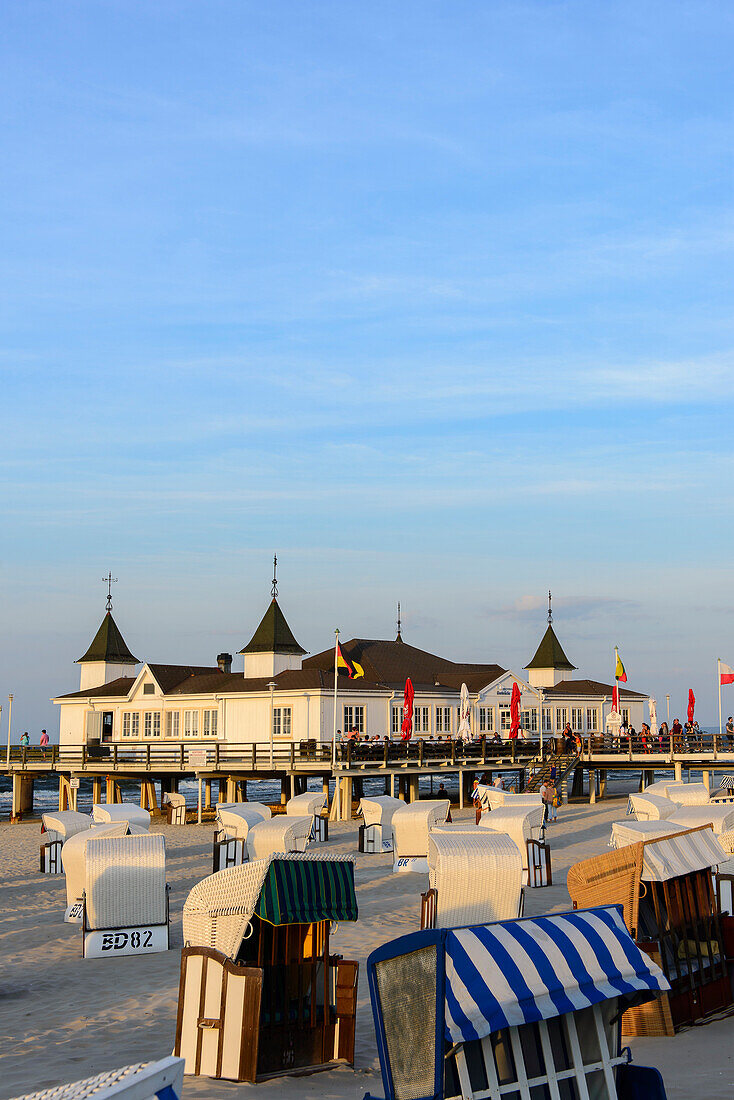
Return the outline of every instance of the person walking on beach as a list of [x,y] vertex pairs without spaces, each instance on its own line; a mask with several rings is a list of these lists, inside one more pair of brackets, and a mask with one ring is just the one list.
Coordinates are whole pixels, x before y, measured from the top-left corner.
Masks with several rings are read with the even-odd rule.
[[39,742],[43,755],[44,760],[46,758],[46,754],[45,750],[49,743],[49,738],[46,730],[42,729]]
[[550,785],[544,780],[540,787],[539,792],[542,801],[544,814],[543,821],[544,826],[548,823],[549,815],[549,809]]
[[547,794],[548,820],[554,823],[557,819],[557,812],[558,798],[556,786],[553,780],[548,780],[550,781],[546,784]]

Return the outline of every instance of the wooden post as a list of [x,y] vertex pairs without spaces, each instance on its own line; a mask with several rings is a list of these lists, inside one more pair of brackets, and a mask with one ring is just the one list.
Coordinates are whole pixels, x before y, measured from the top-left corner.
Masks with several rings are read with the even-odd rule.
[[600,778],[599,787],[599,798],[602,799],[606,796],[607,778],[607,769],[601,769],[599,774]]
[[464,808],[464,772],[460,768],[459,773],[459,808],[462,809]]
[[224,802],[228,801],[228,781],[223,778],[219,778],[219,789],[218,802]]
[[702,780],[708,791],[710,792],[710,782],[711,774],[709,770],[702,770]]
[[345,777],[343,780],[343,793],[341,801],[342,820],[346,821],[350,821],[352,816],[352,777]]
[[102,780],[100,776],[94,776],[92,780],[92,796],[93,804],[101,804],[102,796]]
[[204,779],[204,808],[211,809],[212,805],[212,782],[211,778]]
[[327,812],[330,806],[330,797],[329,776],[322,776],[322,791],[326,802]]
[[597,800],[596,786],[597,782],[597,773],[596,769],[589,769],[589,804],[594,805]]
[[[296,793],[296,776],[291,772],[290,779],[290,797],[293,798]],[[293,748],[293,746],[290,747]]]
[[395,798],[395,773],[391,771],[389,780],[390,784],[390,788],[389,792],[391,797]]
[[33,808],[34,780],[32,776],[13,772],[11,822],[21,821],[24,814],[32,816]]
[[674,762],[674,774],[676,782],[682,782],[683,776],[683,765],[681,761]]

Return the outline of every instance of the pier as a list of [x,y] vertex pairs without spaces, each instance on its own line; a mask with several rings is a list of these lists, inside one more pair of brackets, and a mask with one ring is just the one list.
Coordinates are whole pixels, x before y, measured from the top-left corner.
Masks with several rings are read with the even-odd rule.
[[286,744],[210,742],[118,742],[90,747],[83,745],[49,746],[45,748],[12,746],[0,765],[0,772],[12,779],[12,821],[33,814],[34,784],[38,776],[57,775],[59,784],[59,809],[75,808],[80,784],[91,783],[93,802],[112,802],[121,800],[120,780],[140,783],[140,804],[151,810],[158,809],[157,784],[162,794],[176,791],[181,780],[189,779],[199,783],[201,810],[210,810],[217,800],[237,801],[247,796],[247,785],[265,781],[280,782],[282,805],[290,797],[305,790],[309,779],[319,778],[328,799],[332,783],[340,783],[341,818],[348,818],[365,779],[384,779],[386,792],[409,801],[417,798],[420,778],[458,779],[460,807],[470,798],[473,780],[483,774],[490,780],[498,773],[519,790],[536,789],[555,763],[562,797],[589,798],[590,803],[605,797],[609,771],[639,773],[641,788],[654,781],[655,772],[672,770],[678,780],[689,770],[702,770],[704,783],[711,786],[714,774],[734,771],[734,748],[705,733],[695,744],[611,742],[609,738],[587,738],[579,754],[563,754],[558,740],[551,737],[542,742],[520,739],[498,743],[483,737],[467,743],[457,739],[435,741],[423,737],[406,742],[340,742],[334,764],[330,742],[303,741]]

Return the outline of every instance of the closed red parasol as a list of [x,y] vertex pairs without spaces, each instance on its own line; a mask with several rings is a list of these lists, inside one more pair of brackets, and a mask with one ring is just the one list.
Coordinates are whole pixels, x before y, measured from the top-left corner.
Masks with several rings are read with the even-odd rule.
[[407,741],[411,739],[412,734],[414,689],[410,677],[405,682],[404,696],[403,717],[401,727],[402,739]]
[[511,723],[509,735],[510,739],[517,738],[520,727],[520,714],[521,694],[517,682],[514,682],[511,697]]
[[692,723],[694,719],[695,697],[693,690],[689,688],[688,706],[687,713],[688,721]]

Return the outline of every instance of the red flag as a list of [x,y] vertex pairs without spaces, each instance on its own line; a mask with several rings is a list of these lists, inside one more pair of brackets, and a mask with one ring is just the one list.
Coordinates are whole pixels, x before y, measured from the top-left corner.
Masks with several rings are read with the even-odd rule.
[[688,721],[692,723],[694,719],[695,697],[693,690],[689,688],[689,693],[687,713]]
[[517,738],[520,725],[520,713],[521,693],[517,681],[513,685],[511,700],[511,723],[509,735],[510,739]]
[[617,684],[615,684],[612,690],[612,711],[618,713],[619,713],[619,689]]
[[719,661],[720,677],[720,684],[723,685],[734,683],[734,669],[723,662]]
[[401,725],[402,739],[408,741],[412,735],[414,690],[411,679],[407,678],[405,683],[403,713],[403,720]]

